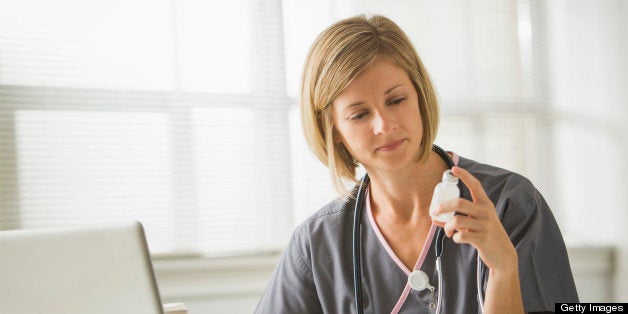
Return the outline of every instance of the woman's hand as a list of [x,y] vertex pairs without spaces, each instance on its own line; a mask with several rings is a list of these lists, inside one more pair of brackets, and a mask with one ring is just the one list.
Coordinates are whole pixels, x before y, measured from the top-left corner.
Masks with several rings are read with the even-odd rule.
[[459,167],[453,167],[451,172],[466,185],[470,192],[473,200],[472,202],[461,198],[442,203],[434,214],[439,214],[451,211],[459,213],[446,223],[432,221],[437,225],[443,227],[447,236],[457,243],[468,243],[477,249],[482,260],[492,272],[497,272],[505,274],[510,274],[518,268],[517,253],[497,214],[493,204],[486,194],[479,181],[467,171]]

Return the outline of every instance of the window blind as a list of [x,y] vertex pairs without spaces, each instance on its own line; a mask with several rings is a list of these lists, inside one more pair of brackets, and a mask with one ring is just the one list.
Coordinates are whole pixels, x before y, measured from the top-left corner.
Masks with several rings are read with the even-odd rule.
[[279,1],[231,1],[220,3],[186,0],[160,1],[33,1],[0,4],[0,100],[1,186],[0,229],[29,228],[133,219],[144,222],[151,251],[158,254],[201,252],[210,255],[226,255],[279,250],[283,246],[293,225],[287,116],[290,104],[285,92],[281,5]]

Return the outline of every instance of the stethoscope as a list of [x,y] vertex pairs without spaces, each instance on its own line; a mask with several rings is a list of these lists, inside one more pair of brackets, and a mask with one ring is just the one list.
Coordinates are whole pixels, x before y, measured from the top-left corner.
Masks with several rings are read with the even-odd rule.
[[[362,178],[356,195],[354,212],[353,229],[353,263],[355,302],[357,311],[359,314],[363,313],[363,307],[361,285],[361,229],[361,216],[364,205],[366,188],[370,180],[367,173]],[[430,304],[430,308],[435,310],[436,314],[440,312],[442,301],[442,277],[441,258],[444,248],[445,231],[439,227],[436,234],[435,251],[436,269],[438,276],[438,292],[435,307]],[[429,278],[426,273],[420,270],[415,270],[410,274],[408,282],[412,289],[419,291],[429,288],[433,293],[434,287],[429,284]],[[483,276],[481,264],[482,264],[478,253],[476,272],[477,294],[480,311],[483,312],[483,305],[482,280]],[[448,153],[436,145],[433,145],[433,151],[437,153],[446,163],[449,168],[456,166]],[[462,193],[466,188],[460,181],[459,186]]]

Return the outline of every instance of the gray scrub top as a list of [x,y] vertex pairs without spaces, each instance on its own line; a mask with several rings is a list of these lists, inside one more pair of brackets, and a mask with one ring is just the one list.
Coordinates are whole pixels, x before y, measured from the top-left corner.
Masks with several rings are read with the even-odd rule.
[[[337,199],[326,205],[296,228],[288,245],[254,313],[356,313],[353,283],[352,243],[354,202]],[[479,180],[494,205],[503,225],[518,253],[520,282],[525,312],[554,311],[554,302],[579,302],[563,238],[550,209],[541,195],[528,179],[515,173],[460,157],[455,156],[458,165],[468,171]],[[396,262],[378,236],[378,232],[365,212],[362,216],[362,289],[364,313],[390,313],[399,299],[407,283],[408,275]],[[477,251],[470,245],[454,243],[450,238],[445,238],[442,256],[442,296],[441,313],[468,313],[479,312],[477,297],[476,268]],[[399,313],[435,313],[428,308],[430,291],[426,289],[422,291],[411,290]],[[435,269],[434,236],[421,269],[430,276],[430,284],[438,290],[438,277]],[[483,288],[485,289],[489,271],[483,270]],[[462,197],[471,200],[469,193],[466,188],[462,190]]]

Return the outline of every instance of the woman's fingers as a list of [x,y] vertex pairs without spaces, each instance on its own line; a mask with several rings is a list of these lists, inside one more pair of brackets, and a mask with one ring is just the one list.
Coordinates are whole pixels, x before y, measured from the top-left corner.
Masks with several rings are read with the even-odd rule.
[[487,212],[482,206],[478,206],[471,202],[462,198],[458,198],[456,199],[447,201],[442,203],[437,206],[435,211],[434,211],[433,215],[440,215],[440,214],[453,211],[459,214],[468,215],[473,215],[480,218],[486,216]]
[[466,216],[460,215],[456,215],[449,221],[445,223],[443,227],[447,237],[452,237],[455,233],[460,232],[475,232],[481,227],[479,221],[473,217]]
[[460,244],[468,244],[473,246],[477,248],[479,242],[481,242],[482,236],[475,232],[464,231],[460,232],[457,232],[451,237],[454,242]]

